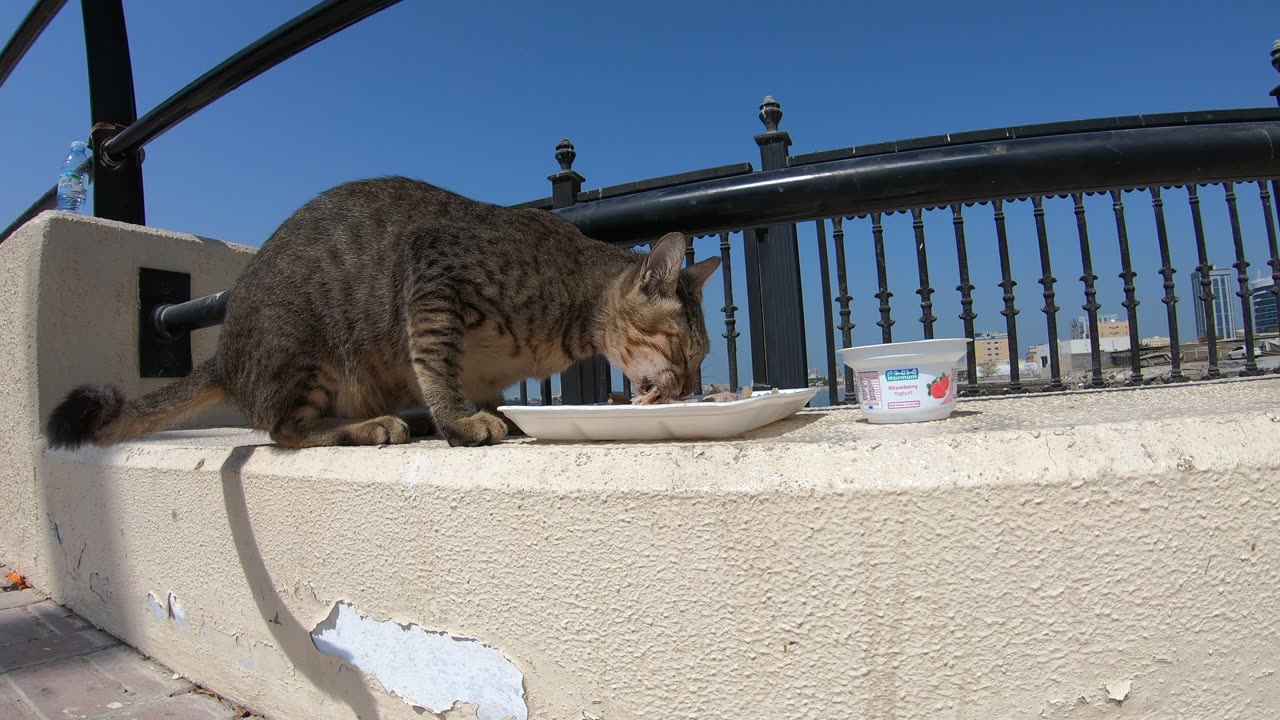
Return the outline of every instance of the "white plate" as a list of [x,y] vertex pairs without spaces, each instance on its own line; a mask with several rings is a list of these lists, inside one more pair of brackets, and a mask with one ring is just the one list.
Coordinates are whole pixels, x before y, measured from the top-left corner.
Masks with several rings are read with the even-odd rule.
[[497,409],[531,437],[546,440],[594,441],[625,440],[721,439],[735,437],[796,414],[821,388],[780,390],[777,394],[767,391],[757,391],[751,398],[726,402],[692,402],[649,405],[502,406]]

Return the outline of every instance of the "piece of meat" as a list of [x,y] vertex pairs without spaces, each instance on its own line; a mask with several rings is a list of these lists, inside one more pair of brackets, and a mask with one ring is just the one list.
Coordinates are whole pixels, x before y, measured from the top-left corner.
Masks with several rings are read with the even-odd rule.
[[654,388],[642,395],[632,397],[624,393],[616,392],[608,394],[607,405],[625,405],[630,404],[637,405],[664,404],[678,402],[692,403],[705,402],[728,402],[740,400],[750,396],[750,388],[744,388],[741,394],[729,391],[715,393],[699,397],[687,397],[674,400],[666,400],[659,397],[658,389]]
[[660,393],[656,386],[645,393],[632,398],[630,403],[637,405],[643,405],[654,404],[659,401]]

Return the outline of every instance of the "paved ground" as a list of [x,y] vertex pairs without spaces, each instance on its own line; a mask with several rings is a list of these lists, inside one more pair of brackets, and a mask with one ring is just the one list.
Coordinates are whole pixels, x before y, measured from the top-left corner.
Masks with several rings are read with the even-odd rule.
[[116,720],[224,720],[249,717],[248,713],[223,702],[134,651],[32,589],[0,593],[0,720],[54,720],[98,718]]

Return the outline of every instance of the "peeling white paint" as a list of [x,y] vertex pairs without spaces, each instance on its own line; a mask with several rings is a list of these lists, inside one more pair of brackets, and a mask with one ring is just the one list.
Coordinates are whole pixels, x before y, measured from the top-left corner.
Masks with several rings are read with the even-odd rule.
[[150,611],[154,619],[162,621],[172,619],[180,633],[189,635],[190,629],[187,620],[186,613],[176,595],[168,593],[165,602],[161,602],[155,593],[148,593],[146,600]]
[[326,620],[322,621],[310,634],[319,652],[337,657],[378,678],[382,685],[409,704],[437,713],[444,712],[459,702],[477,705],[478,720],[528,720],[528,711],[524,697],[522,674],[513,663],[496,650],[476,640],[452,637],[442,632],[432,632],[414,624],[402,625],[392,620],[380,621],[360,615],[350,603],[338,602]]
[[169,617],[173,618],[180,633],[187,634],[189,631],[186,615],[176,595],[171,592],[168,596],[168,613]]
[[109,601],[111,596],[110,585],[110,577],[95,572],[90,574],[90,590],[101,600],[105,602]]
[[1117,703],[1123,703],[1128,697],[1132,688],[1132,684],[1131,680],[1125,680],[1121,681],[1115,681],[1106,684],[1105,688],[1108,694],[1108,699]]
[[157,597],[152,593],[148,593],[147,598],[147,603],[150,609],[152,615],[155,620],[163,621],[168,619],[168,609],[166,605],[160,603]]

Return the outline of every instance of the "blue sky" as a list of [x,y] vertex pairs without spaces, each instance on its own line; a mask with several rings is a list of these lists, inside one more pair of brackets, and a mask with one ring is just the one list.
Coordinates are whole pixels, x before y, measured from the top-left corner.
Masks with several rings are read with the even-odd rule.
[[[1280,79],[1268,63],[1268,50],[1280,30],[1280,4],[1265,0],[995,5],[929,2],[869,3],[683,3],[440,3],[406,0],[273,69],[156,140],[148,148],[145,170],[148,224],[256,246],[308,197],[346,180],[392,173],[416,176],[482,200],[509,204],[547,195],[555,143],[571,137],[588,188],[745,160],[759,166],[757,106],[766,94],[779,98],[796,153],[955,131],[1111,115],[1270,105],[1267,93]],[[0,91],[0,106],[11,144],[0,180],[0,219],[15,216],[51,185],[68,143],[87,134],[89,118],[79,3],[69,3]],[[202,3],[126,0],[139,111],[145,111],[244,45],[310,6],[307,0]],[[1022,348],[1045,338],[1034,230],[1028,203],[1009,207]],[[1166,334],[1150,202],[1127,197],[1144,335]],[[885,223],[898,338],[919,337],[910,218],[897,215]],[[968,227],[980,329],[1004,329],[989,207],[974,210]],[[933,213],[926,218],[939,335],[961,332],[950,217]],[[1062,334],[1082,301],[1074,220],[1063,200],[1048,203]],[[856,222],[847,229],[856,344],[879,342],[869,228]],[[1104,312],[1123,313],[1110,202],[1096,198],[1089,206]],[[1184,336],[1192,334],[1189,274],[1195,264],[1184,195],[1167,198]],[[811,367],[823,367],[821,296],[812,228],[800,231]],[[1256,186],[1240,187],[1240,206],[1253,274],[1265,268],[1265,241]],[[1215,262],[1225,266],[1230,241],[1219,189],[1204,190],[1206,217]],[[29,6],[20,2],[0,4],[0,33],[8,36]],[[709,380],[724,380],[725,358],[719,347],[705,368]],[[742,294],[740,240],[735,236],[736,290]],[[739,355],[744,380],[750,377],[746,334]],[[718,278],[709,288],[709,309],[720,308]],[[699,257],[718,251],[716,240],[699,241]],[[710,313],[711,331],[718,338],[718,314]]]

